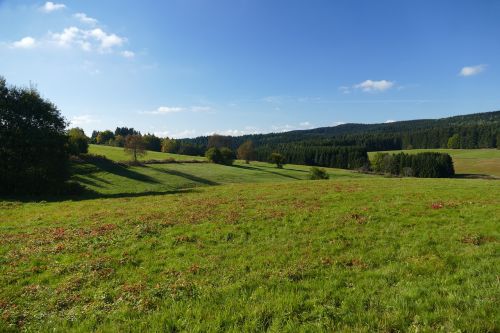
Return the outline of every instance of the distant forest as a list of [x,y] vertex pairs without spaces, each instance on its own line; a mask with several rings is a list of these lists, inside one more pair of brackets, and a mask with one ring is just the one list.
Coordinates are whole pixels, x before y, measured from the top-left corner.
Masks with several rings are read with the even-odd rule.
[[[256,148],[263,147],[274,147],[279,145],[291,143],[312,146],[353,146],[362,147],[369,151],[412,149],[445,148],[470,149],[479,148],[494,148],[500,146],[500,111],[496,111],[438,119],[426,119],[377,124],[345,124],[332,127],[325,127],[308,130],[299,130],[281,133],[261,134],[230,137],[231,148],[236,148],[242,143],[248,140],[252,141]],[[178,140],[183,143],[203,148],[207,146],[209,137],[203,136],[198,138]]]
[[[219,148],[226,147],[235,152],[244,142],[252,141],[253,150],[253,159],[268,162],[272,153],[282,154],[285,163],[353,169],[369,167],[367,151],[382,151],[408,149],[450,148],[457,149],[494,148],[500,146],[500,111],[496,111],[439,119],[427,119],[378,124],[346,124],[333,127],[325,127],[308,130],[301,130],[279,133],[246,135],[237,137],[216,135],[199,137],[190,139],[161,139],[149,133],[143,136],[147,149],[186,155],[204,155],[208,149],[215,146]],[[110,131],[96,132],[92,133],[91,142],[99,144],[122,146],[126,136],[132,134],[140,134],[133,129],[117,128],[114,133]]]

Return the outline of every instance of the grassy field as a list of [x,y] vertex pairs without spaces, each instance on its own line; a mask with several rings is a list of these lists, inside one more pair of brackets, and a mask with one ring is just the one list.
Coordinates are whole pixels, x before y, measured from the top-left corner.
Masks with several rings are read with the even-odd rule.
[[[386,151],[389,153],[394,153],[403,152],[412,154],[422,152],[427,152],[431,151],[447,153],[452,157],[454,163],[456,174],[473,174],[488,175],[500,177],[500,149],[414,149],[412,150]],[[370,152],[368,157],[372,157],[376,152]]]
[[387,178],[328,168],[331,179],[324,181],[306,181],[308,167],[289,165],[280,170],[267,163],[237,164],[231,167],[204,163],[161,164],[126,168],[114,163],[74,164],[75,179],[91,188],[96,195],[49,202],[0,201],[0,331],[103,332],[151,331],[174,332],[182,331],[199,332],[243,331],[304,332],[339,331],[366,332],[436,332],[497,332],[500,328],[499,296],[500,182],[495,180]]
[[242,184],[197,188],[184,193],[76,201],[31,203],[1,202],[0,277],[0,330],[21,329],[36,331],[117,331],[142,330],[165,331],[334,331],[498,331],[500,314],[498,308],[500,264],[498,254],[500,203],[500,183],[496,181],[455,179],[447,180],[375,178],[367,179],[339,179],[327,181],[293,181],[284,183]]
[[[286,182],[307,179],[310,167],[295,165],[285,165],[283,169],[279,169],[269,163],[255,162],[248,164],[238,161],[232,166],[227,166],[208,163],[187,163],[155,164],[133,167],[126,167],[113,163],[104,162],[91,164],[80,164],[74,165],[74,179],[100,195],[113,196],[145,193],[162,193],[204,186],[220,185],[234,183],[251,183]],[[371,176],[346,170],[325,168],[332,179],[349,178],[366,178]]]
[[[89,147],[89,154],[103,155],[110,159],[114,161],[130,161],[132,156],[126,153],[123,148],[100,145],[94,145],[90,144]],[[174,159],[178,161],[203,160],[204,162],[205,158],[204,157],[173,154],[151,151],[147,151],[146,155],[138,158],[141,160],[151,160],[155,159],[157,160]]]

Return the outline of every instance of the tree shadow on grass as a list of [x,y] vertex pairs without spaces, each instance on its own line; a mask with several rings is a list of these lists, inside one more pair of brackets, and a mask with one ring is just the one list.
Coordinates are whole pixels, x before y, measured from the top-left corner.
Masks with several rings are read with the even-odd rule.
[[468,179],[481,179],[496,180],[500,180],[500,177],[495,176],[491,175],[481,174],[455,174],[455,176],[451,178]]
[[215,186],[216,185],[220,185],[219,183],[203,178],[186,173],[176,170],[154,167],[148,166],[152,169],[159,172],[180,177],[199,183],[207,185]]
[[[250,166],[246,165],[233,165],[233,167],[238,168],[250,170],[254,171],[258,171],[272,174],[287,178],[293,179],[296,180],[303,180],[300,178],[289,175],[283,174],[275,171],[263,170],[260,168]],[[289,170],[293,170],[291,169],[286,169]]]
[[101,158],[88,158],[85,162],[95,166],[99,171],[103,171],[119,176],[127,178],[138,181],[154,184],[158,184],[161,183],[152,177],[142,174],[132,170],[128,167],[110,160]]
[[[303,173],[307,173],[310,172],[306,170],[296,169],[290,168],[285,165],[284,165],[282,170],[286,170],[299,172]],[[259,168],[274,169],[276,169],[276,166],[259,165]]]
[[148,196],[170,195],[199,192],[194,189],[184,189],[161,191],[151,191],[132,193],[129,192],[125,193],[113,193],[109,194],[99,193],[89,189],[85,188],[81,194],[56,195],[20,196],[0,196],[0,201],[9,202],[20,202],[24,203],[49,202],[76,201],[80,201],[100,199],[129,198],[136,198]]
[[[104,187],[102,185],[97,183],[97,182],[87,178],[84,178],[79,175],[75,175],[70,179],[72,180],[82,184],[96,187],[100,188]],[[91,175],[87,175],[88,178]]]

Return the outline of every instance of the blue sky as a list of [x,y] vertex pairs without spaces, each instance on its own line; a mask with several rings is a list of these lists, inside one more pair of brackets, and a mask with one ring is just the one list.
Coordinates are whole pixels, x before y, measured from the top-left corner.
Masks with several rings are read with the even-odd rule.
[[113,129],[117,126],[127,126],[162,136],[187,137],[217,133],[237,135],[247,133],[273,132],[333,125],[348,122],[369,123],[435,117],[500,110],[500,1],[347,0],[343,1],[319,0],[197,0],[149,1],[103,0],[37,2],[18,0],[0,0],[0,74],[14,85],[35,84],[44,96],[53,101],[72,125],[84,128],[88,134],[94,129]]

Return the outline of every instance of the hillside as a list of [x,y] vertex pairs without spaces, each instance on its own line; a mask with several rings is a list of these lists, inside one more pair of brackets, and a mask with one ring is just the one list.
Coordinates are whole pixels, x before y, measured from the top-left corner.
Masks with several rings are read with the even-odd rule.
[[[125,161],[130,160],[131,156],[125,153],[123,148],[107,146],[103,145],[90,144],[88,152],[91,154],[106,156],[109,159],[113,161]],[[173,159],[177,161],[190,161],[195,160],[204,161],[205,159],[204,157],[175,154],[164,153],[155,151],[147,151],[147,154],[144,156],[139,156],[138,160],[142,161],[147,160],[160,160]]]
[[[375,124],[345,124],[332,127],[325,127],[307,130],[299,130],[281,133],[260,134],[229,137],[230,143],[234,149],[247,140],[252,140],[257,147],[267,146],[274,147],[285,144],[300,143],[311,145],[352,145],[365,147],[368,151],[387,150],[396,150],[406,148],[410,146],[414,148],[447,148],[448,138],[457,133],[460,137],[459,142],[460,148],[491,148],[497,146],[497,135],[500,135],[500,111],[488,112],[437,119],[424,119]],[[182,139],[181,142],[202,147],[206,147],[208,143],[208,137],[199,137],[192,139]]]
[[[182,163],[184,161],[194,159],[190,156],[186,156],[153,152],[148,152],[142,159],[172,159],[182,162],[180,163],[158,164],[150,164],[143,166],[131,166],[127,167],[111,162],[95,161],[91,163],[73,163],[73,180],[77,181],[92,191],[98,196],[122,196],[145,193],[163,193],[195,188],[194,187],[220,185],[234,183],[250,183],[287,182],[307,179],[310,167],[295,165],[285,165],[283,169],[278,169],[275,165],[261,162],[254,162],[247,164],[239,160],[232,166],[228,166],[209,163]],[[103,155],[116,161],[124,161],[131,158],[124,153],[123,148],[91,145],[90,152]],[[371,176],[341,169],[325,168],[331,177],[336,179],[345,178],[362,178]],[[198,160],[205,160],[199,156]]]

